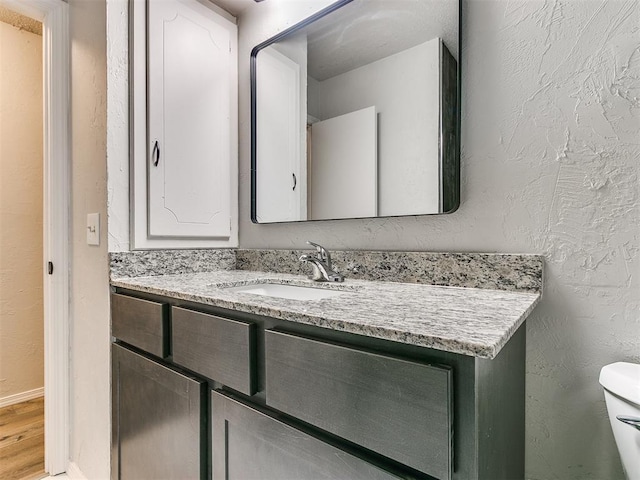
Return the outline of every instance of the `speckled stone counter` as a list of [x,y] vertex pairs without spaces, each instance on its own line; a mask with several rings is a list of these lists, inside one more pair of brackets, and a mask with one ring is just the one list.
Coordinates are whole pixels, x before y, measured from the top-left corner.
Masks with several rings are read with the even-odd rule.
[[113,252],[109,253],[110,261],[110,278],[177,274],[236,269],[236,249],[202,249],[200,250],[159,250],[145,251]]
[[[500,290],[541,292],[543,281],[543,256],[536,255],[429,252],[357,251],[331,251],[334,269],[348,278],[389,282],[418,283],[433,285],[481,288]],[[238,249],[236,253],[236,269],[243,270],[297,274],[303,275],[309,273],[310,269],[308,265],[301,264],[298,259],[302,253],[310,253],[306,250],[254,250]]]
[[[366,251],[331,251],[334,269],[350,279],[422,284],[518,291],[541,292],[543,281],[543,257],[538,255],[473,253]],[[205,249],[201,250],[174,250],[140,251],[110,253],[111,278],[177,274],[226,270],[241,270],[308,275],[311,268],[298,262],[300,255],[310,250],[281,250]]]
[[[318,284],[298,275],[232,270],[222,270],[213,272],[121,278],[112,278],[113,286],[165,296],[305,324],[482,358],[494,358],[527,317],[540,299],[540,292],[451,287],[419,284],[348,279],[342,284]],[[253,284],[262,282],[279,283],[344,290],[343,295],[317,300],[291,300],[230,291],[224,287]]]

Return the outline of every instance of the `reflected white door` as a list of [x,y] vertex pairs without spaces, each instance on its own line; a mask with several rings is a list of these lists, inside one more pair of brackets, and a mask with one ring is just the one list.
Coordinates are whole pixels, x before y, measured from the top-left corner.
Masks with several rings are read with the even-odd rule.
[[310,199],[310,220],[371,217],[377,216],[377,192],[378,186],[377,169],[377,119],[375,106],[364,109],[312,124],[310,182],[311,186]]
[[148,2],[148,46],[149,50],[148,107],[148,156],[148,223],[150,236],[181,237],[229,237],[231,228],[230,165],[231,62],[236,60],[230,58],[231,36],[235,30],[235,25],[194,0],[163,0]]
[[257,106],[256,130],[257,150],[260,156],[257,160],[258,175],[256,188],[257,204],[257,222],[276,222],[302,220],[306,219],[306,212],[302,212],[302,199],[306,197],[306,179],[301,178],[303,172],[300,165],[307,160],[301,157],[301,146],[300,65],[274,49],[268,47],[260,51],[256,59],[258,76],[256,96]]

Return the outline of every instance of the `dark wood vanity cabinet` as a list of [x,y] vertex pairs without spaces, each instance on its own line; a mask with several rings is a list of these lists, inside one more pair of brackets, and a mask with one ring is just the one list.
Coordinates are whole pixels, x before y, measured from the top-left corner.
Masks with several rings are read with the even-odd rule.
[[295,427],[268,411],[224,392],[213,390],[211,395],[213,479],[244,480],[252,479],[269,480],[389,480],[402,478],[361,458]]
[[[205,478],[236,480],[396,479],[487,480],[524,478],[524,327],[520,328],[495,359],[489,360],[336,331],[120,289],[112,300],[113,334],[113,454],[112,479],[171,478]],[[159,350],[145,351],[139,339],[148,330],[163,332],[151,345]]]
[[182,479],[203,479],[207,477],[206,430],[206,382],[172,369],[130,349],[113,343],[112,350],[113,379],[112,386],[113,437],[115,442],[112,452],[112,478],[143,480]]

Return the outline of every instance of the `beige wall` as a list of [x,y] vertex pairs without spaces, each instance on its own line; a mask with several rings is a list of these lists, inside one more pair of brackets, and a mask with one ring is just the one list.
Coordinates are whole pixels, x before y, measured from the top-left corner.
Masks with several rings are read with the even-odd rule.
[[0,21],[0,400],[10,401],[7,397],[43,387],[44,378],[43,341],[43,229],[42,131],[42,37]]
[[[71,235],[72,260],[71,271],[71,324],[70,331],[71,353],[71,435],[70,458],[88,479],[96,480],[109,478],[110,442],[110,352],[108,264],[107,256],[106,213],[107,194],[106,185],[106,0],[70,0],[71,67],[71,186],[72,190]],[[100,213],[101,227],[100,246],[88,246],[86,242],[86,215],[95,212]]]

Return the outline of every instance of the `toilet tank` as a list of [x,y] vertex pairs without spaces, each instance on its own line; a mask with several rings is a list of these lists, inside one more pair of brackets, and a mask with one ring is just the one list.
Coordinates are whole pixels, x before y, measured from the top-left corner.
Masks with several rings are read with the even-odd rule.
[[605,397],[609,418],[625,472],[627,478],[633,480],[640,479],[640,430],[634,426],[621,421],[616,417],[631,417],[640,420],[640,365],[623,362],[619,362],[602,367],[599,380],[604,389]]

